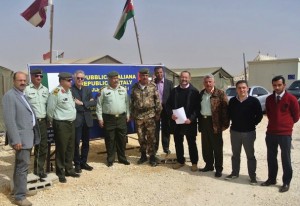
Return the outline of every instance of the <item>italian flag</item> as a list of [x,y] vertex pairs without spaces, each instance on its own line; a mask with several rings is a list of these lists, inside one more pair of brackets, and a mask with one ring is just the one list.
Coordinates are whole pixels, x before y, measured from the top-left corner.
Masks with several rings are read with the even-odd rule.
[[126,27],[127,21],[134,16],[134,13],[133,0],[127,0],[123,10],[122,15],[119,22],[115,32],[114,37],[115,38],[119,40],[121,39],[125,31]]
[[36,0],[20,15],[22,16],[35,27],[43,27],[46,21],[46,8],[48,5],[48,0]]

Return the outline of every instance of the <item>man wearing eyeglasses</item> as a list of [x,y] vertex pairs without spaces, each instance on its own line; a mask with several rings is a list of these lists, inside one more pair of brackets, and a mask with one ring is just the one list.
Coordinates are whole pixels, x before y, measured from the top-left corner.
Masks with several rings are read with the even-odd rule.
[[74,155],[75,135],[75,126],[74,121],[76,118],[76,113],[75,102],[72,95],[71,91],[72,81],[72,73],[62,72],[58,75],[60,84],[53,90],[49,96],[48,101],[47,114],[48,120],[52,123],[54,131],[56,150],[55,149],[56,175],[58,176],[61,183],[67,183],[65,176],[77,177],[81,176],[76,173],[73,167],[72,163]]
[[[77,113],[76,112],[75,129],[75,142],[74,159],[73,159],[75,167],[75,173],[81,173],[83,169],[90,171],[94,168],[87,164],[87,161],[89,149],[89,131],[93,124],[93,119],[90,107],[96,106],[97,102],[93,99],[91,88],[83,86],[84,79],[85,75],[84,71],[79,70],[74,73],[74,83],[71,89],[73,96],[75,100],[75,106]],[[82,141],[81,152],[79,151],[80,140]]]
[[25,94],[35,113],[36,114],[37,122],[39,126],[41,138],[40,144],[35,146],[34,153],[35,156],[34,161],[34,174],[39,176],[41,178],[46,178],[47,176],[44,170],[44,166],[46,161],[48,145],[47,138],[47,128],[46,113],[46,109],[47,101],[49,94],[48,88],[41,84],[43,76],[41,69],[32,69],[30,72],[31,77],[31,81],[25,90]]

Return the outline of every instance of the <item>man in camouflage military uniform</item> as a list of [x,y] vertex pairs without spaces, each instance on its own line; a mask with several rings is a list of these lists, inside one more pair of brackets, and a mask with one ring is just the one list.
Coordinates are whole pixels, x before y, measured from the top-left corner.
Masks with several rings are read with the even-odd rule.
[[118,162],[127,165],[131,164],[127,161],[125,154],[126,141],[127,127],[127,123],[130,118],[129,105],[129,101],[126,88],[119,85],[119,81],[118,72],[113,71],[107,74],[108,77],[109,85],[103,88],[101,91],[97,101],[96,113],[99,121],[99,126],[105,129],[105,142],[107,153],[107,166],[110,167],[112,166],[115,159],[115,154],[117,150]]
[[56,175],[58,176],[61,183],[66,183],[66,179],[65,176],[77,177],[81,176],[75,172],[72,163],[74,155],[75,137],[75,126],[74,121],[76,118],[76,114],[75,103],[71,91],[72,74],[66,72],[62,72],[58,74],[60,85],[53,90],[49,96],[48,101],[47,113],[48,119],[53,125],[55,142],[56,148],[55,152],[56,170]]
[[131,93],[131,103],[130,108],[131,114],[135,121],[136,128],[138,136],[140,147],[141,156],[137,163],[141,164],[147,161],[146,149],[148,151],[148,155],[150,155],[150,159],[149,163],[155,167],[157,164],[155,158],[155,146],[156,142],[155,133],[156,126],[155,122],[160,118],[160,114],[162,107],[160,102],[159,95],[155,83],[149,81],[149,69],[141,69],[139,72],[140,81],[133,85]]
[[34,69],[30,71],[31,77],[31,83],[27,86],[25,90],[25,94],[35,113],[36,114],[37,122],[39,126],[41,138],[40,144],[35,146],[34,152],[35,156],[34,161],[34,174],[39,176],[41,178],[46,178],[47,176],[44,170],[44,166],[46,161],[48,145],[47,131],[46,110],[47,101],[49,94],[48,88],[42,85],[41,82],[43,77],[41,69]]

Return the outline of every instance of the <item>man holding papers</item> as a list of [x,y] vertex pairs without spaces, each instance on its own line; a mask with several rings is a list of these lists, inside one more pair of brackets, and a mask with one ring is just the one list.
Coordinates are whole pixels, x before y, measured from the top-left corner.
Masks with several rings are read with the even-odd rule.
[[172,90],[167,102],[167,111],[172,118],[174,124],[175,124],[173,133],[174,137],[177,160],[177,164],[173,165],[173,169],[179,169],[185,165],[184,149],[183,145],[184,137],[185,134],[187,140],[189,151],[190,158],[192,163],[191,171],[197,171],[198,156],[198,152],[196,143],[197,129],[197,115],[199,111],[199,91],[194,87],[190,83],[191,78],[191,74],[187,71],[183,71],[180,75],[180,85]]

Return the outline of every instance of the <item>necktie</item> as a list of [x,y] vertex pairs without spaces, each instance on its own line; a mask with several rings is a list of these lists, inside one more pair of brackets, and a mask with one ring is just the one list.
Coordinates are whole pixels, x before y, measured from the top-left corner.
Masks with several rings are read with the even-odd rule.
[[276,97],[276,101],[278,104],[281,98],[278,94]]

